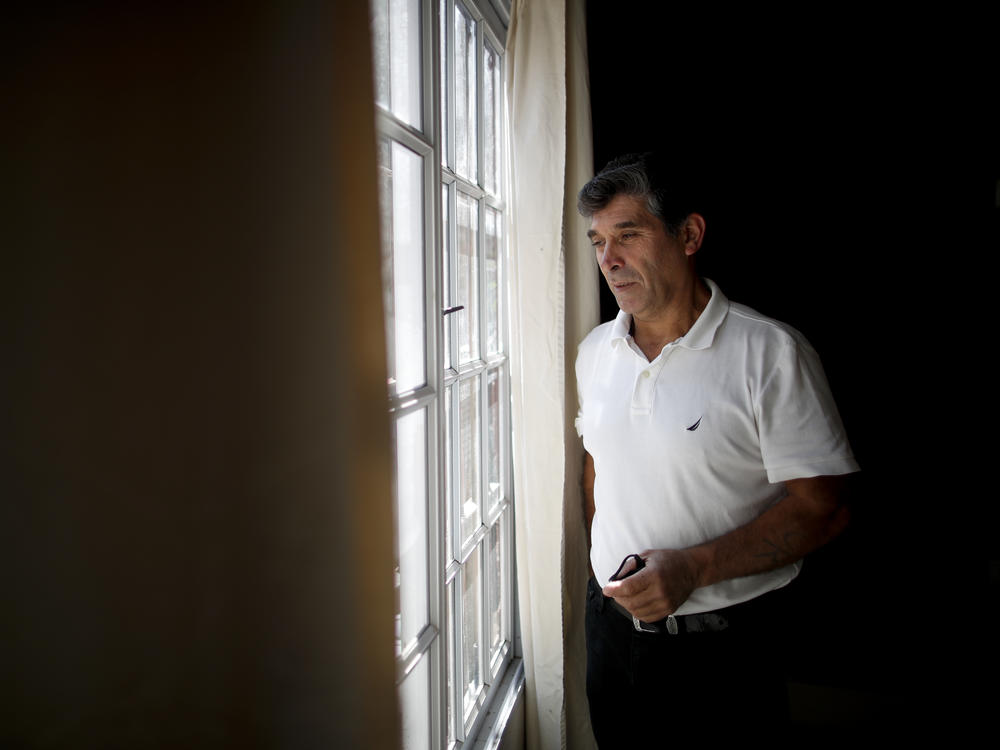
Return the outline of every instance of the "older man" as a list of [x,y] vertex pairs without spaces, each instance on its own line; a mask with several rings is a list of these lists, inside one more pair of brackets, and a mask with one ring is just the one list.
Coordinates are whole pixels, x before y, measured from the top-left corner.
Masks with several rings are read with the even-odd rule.
[[837,536],[847,522],[840,477],[858,470],[816,352],[796,330],[729,301],[712,281],[699,277],[694,260],[706,234],[706,221],[685,198],[683,177],[654,154],[615,159],[580,191],[579,209],[591,222],[590,235],[599,266],[621,309],[616,319],[595,328],[580,345],[576,366],[581,406],[576,425],[586,448],[584,483],[593,575],[587,596],[588,694],[594,731],[601,747],[629,747],[627,743],[759,734],[779,728],[785,715],[784,680],[771,646],[782,625],[773,593],[797,576],[803,556]]

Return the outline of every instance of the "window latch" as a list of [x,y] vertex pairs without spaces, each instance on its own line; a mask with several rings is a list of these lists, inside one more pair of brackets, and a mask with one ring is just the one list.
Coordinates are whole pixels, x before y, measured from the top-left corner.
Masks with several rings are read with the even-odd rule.
[[464,309],[464,305],[457,305],[442,309],[442,315],[445,316],[459,311]]

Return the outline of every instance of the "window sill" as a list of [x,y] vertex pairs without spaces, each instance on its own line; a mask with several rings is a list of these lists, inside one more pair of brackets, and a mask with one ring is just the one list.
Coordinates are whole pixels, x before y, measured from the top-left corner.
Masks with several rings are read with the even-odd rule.
[[503,678],[497,697],[489,707],[476,737],[465,745],[472,750],[496,750],[501,747],[517,750],[523,746],[523,704],[525,677],[523,661],[516,658],[509,666]]

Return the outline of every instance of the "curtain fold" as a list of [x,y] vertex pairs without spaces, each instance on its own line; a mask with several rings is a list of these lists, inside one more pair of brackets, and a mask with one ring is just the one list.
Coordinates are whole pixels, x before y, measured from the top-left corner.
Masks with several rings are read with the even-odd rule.
[[517,570],[521,636],[526,675],[526,743],[528,750],[593,748],[584,686],[583,605],[587,568],[579,484],[582,450],[571,424],[577,407],[573,366],[578,342],[598,321],[597,268],[586,244],[586,226],[575,210],[576,190],[592,173],[592,144],[586,59],[585,6],[583,0],[515,0],[507,42],[507,89],[510,122],[511,246],[511,365]]

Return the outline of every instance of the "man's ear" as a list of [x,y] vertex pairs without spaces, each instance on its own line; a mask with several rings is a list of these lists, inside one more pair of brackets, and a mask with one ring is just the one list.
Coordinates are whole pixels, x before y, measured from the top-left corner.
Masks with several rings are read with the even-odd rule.
[[697,213],[691,213],[686,218],[680,232],[680,238],[684,245],[686,255],[691,256],[699,250],[703,241],[706,229],[706,223],[704,217]]

